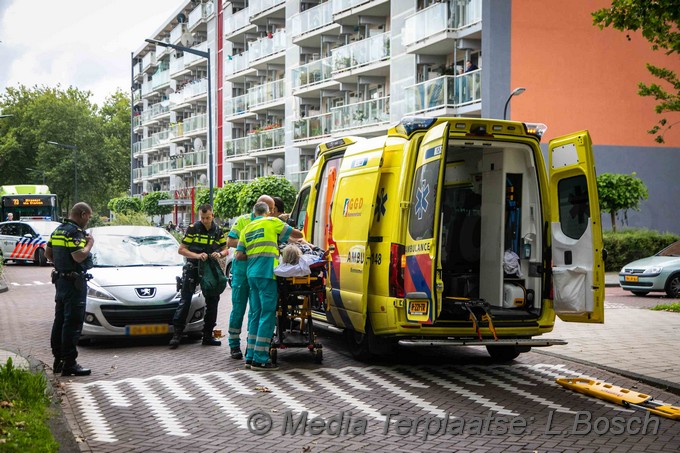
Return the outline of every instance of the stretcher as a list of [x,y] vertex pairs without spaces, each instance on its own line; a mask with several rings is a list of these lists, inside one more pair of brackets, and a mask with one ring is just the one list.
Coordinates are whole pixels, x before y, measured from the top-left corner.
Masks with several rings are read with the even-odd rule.
[[670,405],[660,402],[654,401],[652,396],[591,379],[583,378],[557,378],[556,382],[564,387],[583,394],[604,400],[629,408],[649,411],[652,414],[675,420],[680,420],[680,407]]
[[321,310],[325,301],[325,289],[324,285],[325,261],[313,266],[310,275],[295,277],[283,277],[277,276],[278,295],[277,314],[275,329],[270,349],[270,356],[272,363],[277,363],[279,350],[290,348],[307,348],[312,355],[315,363],[321,363],[323,359],[323,346],[317,342],[312,316],[312,310]]

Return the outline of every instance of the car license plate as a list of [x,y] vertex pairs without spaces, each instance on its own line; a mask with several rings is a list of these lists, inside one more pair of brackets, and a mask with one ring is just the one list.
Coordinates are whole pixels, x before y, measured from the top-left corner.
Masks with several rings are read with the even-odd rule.
[[638,282],[638,276],[625,276],[625,281],[628,282]]
[[134,336],[139,335],[154,335],[167,334],[169,331],[169,324],[150,324],[148,325],[130,325],[126,326],[126,335]]
[[424,301],[410,301],[409,304],[409,308],[408,313],[411,315],[422,315],[427,314],[428,310],[428,303]]

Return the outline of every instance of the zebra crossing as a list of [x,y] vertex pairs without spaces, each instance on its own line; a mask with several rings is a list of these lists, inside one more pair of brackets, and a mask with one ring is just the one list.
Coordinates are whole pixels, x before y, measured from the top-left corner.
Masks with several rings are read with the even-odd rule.
[[101,380],[88,383],[70,382],[66,384],[67,395],[74,402],[76,417],[89,442],[116,443],[125,437],[125,429],[119,421],[175,438],[198,436],[200,431],[185,413],[193,405],[219,413],[224,430],[248,433],[250,415],[256,410],[265,410],[275,416],[285,412],[306,413],[310,419],[319,416],[324,417],[346,411],[364,417],[371,422],[385,423],[387,409],[407,410],[413,416],[447,417],[458,410],[481,414],[490,412],[511,417],[526,416],[538,410],[569,414],[597,407],[604,411],[633,412],[628,409],[566,391],[553,382],[556,377],[589,377],[560,364],[519,364],[484,366],[479,365],[449,366],[347,366],[340,368],[298,369],[268,373],[243,370],[198,374],[162,375],[145,378],[130,378],[118,380]]

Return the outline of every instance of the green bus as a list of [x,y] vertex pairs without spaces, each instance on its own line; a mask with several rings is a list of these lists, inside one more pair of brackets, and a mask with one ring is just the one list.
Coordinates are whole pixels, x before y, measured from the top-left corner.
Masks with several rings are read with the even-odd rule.
[[11,213],[13,220],[44,220],[59,221],[59,208],[57,195],[50,193],[49,187],[45,185],[35,185],[26,184],[22,185],[6,185],[0,186],[0,221],[8,220]]

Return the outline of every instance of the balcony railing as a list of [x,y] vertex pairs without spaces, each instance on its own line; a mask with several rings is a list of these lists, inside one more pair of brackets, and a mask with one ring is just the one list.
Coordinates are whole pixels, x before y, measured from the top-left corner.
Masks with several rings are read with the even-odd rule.
[[284,3],[285,3],[285,0],[252,0],[249,2],[250,16],[252,17],[257,15],[262,12]]
[[449,2],[441,3],[436,3],[431,6],[420,11],[406,19],[402,36],[402,41],[405,46],[414,44],[431,36],[438,35],[449,30],[454,30],[468,26],[481,21],[481,0],[450,0]]
[[203,94],[207,93],[207,78],[191,81],[184,86],[178,91],[174,93],[170,93],[169,98],[170,103],[175,104],[182,104],[187,100]]
[[226,35],[230,35],[243,28],[244,28],[250,24],[250,12],[248,6],[230,15],[225,14],[224,25],[224,31]]
[[140,127],[142,124],[142,118],[141,114],[140,114],[133,117],[133,127],[136,128]]
[[444,108],[454,108],[481,100],[481,69],[456,76],[443,76],[414,85],[406,88],[407,113],[417,113]]
[[333,72],[339,72],[344,71],[390,58],[390,33],[388,32],[358,41],[332,50],[332,56]]
[[198,166],[203,166],[207,164],[207,150],[197,151],[183,154],[181,158],[176,160],[176,169]]
[[302,88],[311,85],[323,82],[327,80],[331,79],[332,65],[332,57],[326,57],[324,59],[313,61],[302,66],[292,69],[293,85],[293,89]]
[[208,17],[213,13],[214,9],[214,3],[210,2],[200,4],[189,13],[188,21],[187,25],[189,29],[193,29],[199,22]]
[[338,14],[349,9],[362,4],[367,3],[372,0],[331,0],[333,7],[333,14]]
[[158,71],[153,75],[152,82],[152,86],[154,90],[163,85],[169,83],[170,77],[170,70],[165,70],[163,71]]
[[200,114],[202,115],[197,115],[187,118],[183,120],[183,129],[184,135],[194,131],[205,129],[207,128],[208,121],[207,120],[207,114]]
[[152,82],[150,79],[149,81],[143,82],[141,88],[142,96],[144,96],[154,91],[153,88]]
[[173,44],[178,44],[182,35],[186,29],[186,25],[182,23],[178,23],[172,30],[170,34],[170,43]]
[[331,134],[332,120],[332,113],[326,113],[314,116],[297,120],[294,123],[294,140],[305,140],[327,135]]
[[389,96],[333,108],[331,109],[332,117],[332,132],[337,132],[346,130],[371,126],[389,122]]
[[271,38],[267,37],[260,38],[249,46],[249,61],[253,62],[260,59],[274,54],[286,50],[286,39],[285,30],[281,30],[273,34]]
[[248,101],[250,108],[256,107],[265,104],[271,103],[285,96],[285,79],[280,79],[274,81],[250,88],[248,91]]
[[159,132],[152,134],[152,137],[155,137],[157,145],[161,145],[168,142],[169,140],[170,134],[168,129],[164,129]]
[[185,66],[184,57],[181,57],[177,58],[171,58],[169,69],[170,75],[173,75],[185,69]]
[[170,102],[161,102],[161,103],[157,103],[153,105],[149,108],[143,111],[141,115],[142,119],[141,120],[143,124],[170,111]]
[[135,102],[141,99],[142,95],[142,91],[141,88],[133,91],[133,101]]
[[144,151],[148,150],[152,148],[158,144],[158,140],[157,137],[151,136],[152,137],[145,138],[140,141],[140,151]]
[[283,127],[277,128],[251,134],[244,137],[231,140],[224,143],[226,158],[235,157],[249,154],[253,152],[283,147],[285,140]]
[[292,18],[292,36],[295,38],[309,32],[333,23],[333,6],[331,1],[322,3],[305,11],[295,14]]
[[225,101],[225,117],[239,115],[248,111],[249,105],[248,101],[249,95],[245,94],[239,96],[230,98]]
[[142,145],[141,141],[138,141],[133,143],[132,148],[133,155],[137,155],[137,154],[141,153],[142,149],[141,147]]
[[142,59],[142,66],[143,70],[145,70],[151,65],[155,65],[156,63],[155,52],[151,52],[147,53]]
[[[185,65],[189,65],[197,60],[202,60],[207,61],[206,59],[200,56],[186,52],[184,55],[184,61]],[[208,51],[207,41],[203,41],[203,42],[197,45],[192,47],[192,49],[197,50],[204,52]]]
[[229,75],[234,74],[240,72],[249,68],[249,56],[247,50],[238,54],[231,56],[231,59],[227,58],[225,62],[224,71],[225,69],[225,75]]

